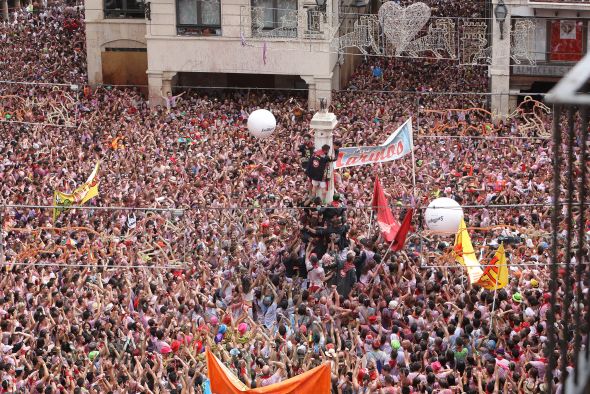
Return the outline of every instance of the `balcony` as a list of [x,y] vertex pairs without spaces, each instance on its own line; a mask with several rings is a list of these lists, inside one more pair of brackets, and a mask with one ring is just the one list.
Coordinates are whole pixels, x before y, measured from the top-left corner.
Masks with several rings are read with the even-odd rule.
[[302,7],[298,9],[276,9],[264,7],[256,7],[242,6],[240,12],[240,31],[244,46],[247,39],[260,40],[286,41],[309,40],[331,40],[335,32],[337,25],[334,21],[330,11],[323,11],[319,10],[315,7]]

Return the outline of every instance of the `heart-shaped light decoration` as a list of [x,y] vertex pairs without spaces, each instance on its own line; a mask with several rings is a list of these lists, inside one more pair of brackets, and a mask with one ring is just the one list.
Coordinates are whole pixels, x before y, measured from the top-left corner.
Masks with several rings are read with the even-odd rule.
[[381,6],[378,13],[379,19],[383,32],[389,41],[396,49],[395,55],[399,57],[407,45],[411,42],[427,23],[430,18],[431,12],[430,8],[425,4],[421,2],[415,3],[405,8],[392,1],[388,1]]

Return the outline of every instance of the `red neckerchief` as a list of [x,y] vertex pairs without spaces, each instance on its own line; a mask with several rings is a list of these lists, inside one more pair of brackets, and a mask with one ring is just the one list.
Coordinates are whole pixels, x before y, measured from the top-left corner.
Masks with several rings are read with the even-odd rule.
[[346,261],[344,267],[341,269],[340,273],[342,277],[345,277],[348,271],[349,272],[353,267],[354,269],[354,263]]

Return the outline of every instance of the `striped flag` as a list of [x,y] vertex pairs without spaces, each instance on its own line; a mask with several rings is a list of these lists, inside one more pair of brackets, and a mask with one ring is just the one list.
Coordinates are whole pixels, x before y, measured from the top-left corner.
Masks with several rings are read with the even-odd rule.
[[482,275],[476,284],[483,287],[488,290],[502,289],[504,287],[508,284],[508,268],[503,244],[501,244],[490,263],[485,268]]

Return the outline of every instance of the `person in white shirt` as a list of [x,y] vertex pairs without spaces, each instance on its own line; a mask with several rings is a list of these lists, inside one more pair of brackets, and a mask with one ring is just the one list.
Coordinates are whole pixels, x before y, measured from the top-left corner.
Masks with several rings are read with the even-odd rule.
[[166,106],[167,110],[170,111],[171,109],[176,108],[177,102],[177,101],[180,97],[186,93],[187,92],[182,92],[181,94],[174,96],[173,96],[171,92],[167,92],[166,96],[162,95],[163,100],[164,99]]
[[274,326],[276,326],[277,320],[276,311],[277,313],[277,305],[274,299],[277,298],[270,295],[267,295],[263,297],[263,299],[258,301],[259,313],[259,319],[266,328],[270,329]]
[[271,375],[271,369],[269,365],[264,365],[261,370],[261,374],[257,377],[256,382],[256,387],[263,387],[267,386],[281,382],[285,371],[285,366],[282,362],[272,361],[269,363],[277,366],[277,370]]
[[319,261],[317,255],[311,253],[309,260],[306,261],[306,267],[308,271],[309,288],[311,292],[314,292],[322,289],[324,285],[325,279],[325,271],[321,266]]

